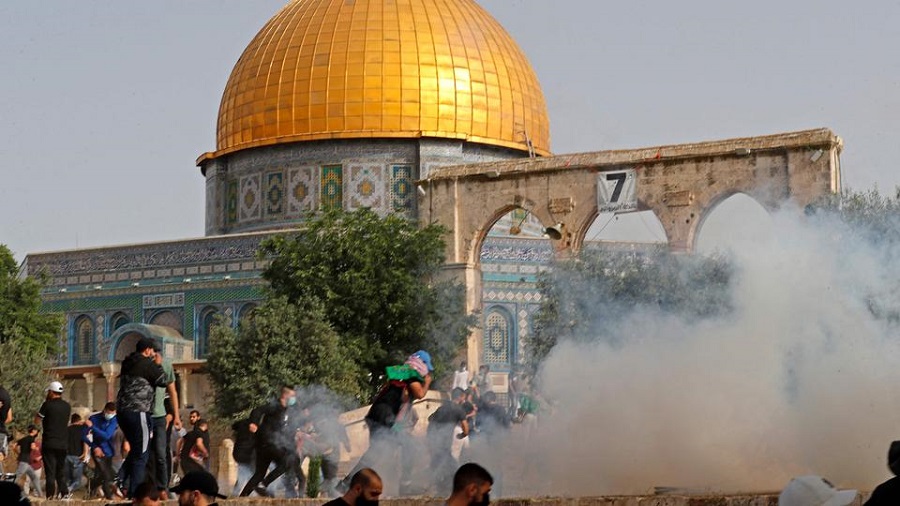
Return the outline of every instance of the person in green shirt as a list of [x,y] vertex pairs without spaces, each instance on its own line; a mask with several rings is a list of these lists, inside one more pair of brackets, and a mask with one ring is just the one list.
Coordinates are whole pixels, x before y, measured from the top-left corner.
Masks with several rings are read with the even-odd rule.
[[[173,366],[170,360],[163,358],[161,347],[157,344],[155,360],[163,369],[166,379],[167,387],[156,387],[153,408],[151,413],[153,434],[151,442],[151,452],[148,470],[160,493],[162,499],[166,501],[169,481],[172,471],[171,435],[173,426],[177,431],[183,426],[179,414],[179,401],[175,381],[175,376]],[[171,404],[171,414],[166,409],[166,399],[167,395]]]

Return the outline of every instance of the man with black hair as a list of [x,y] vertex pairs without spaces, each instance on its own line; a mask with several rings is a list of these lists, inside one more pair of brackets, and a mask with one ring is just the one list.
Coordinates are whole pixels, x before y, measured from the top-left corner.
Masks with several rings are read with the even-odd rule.
[[887,505],[894,506],[900,504],[900,441],[893,441],[889,448],[887,460],[889,469],[894,475],[893,477],[876,487],[868,500],[864,505],[867,506],[880,506]]
[[155,339],[144,337],[138,341],[135,351],[126,357],[121,366],[120,388],[116,400],[118,422],[130,446],[130,450],[123,464],[123,481],[129,482],[127,497],[132,497],[137,486],[144,482],[149,456],[150,435],[152,431],[151,412],[155,397],[155,388],[166,387],[168,383],[165,371],[155,360],[155,355],[161,348]]
[[183,473],[187,474],[188,472],[205,470],[204,462],[209,458],[209,445],[208,422],[202,419],[199,419],[192,430],[178,441],[178,455]]
[[433,481],[438,493],[445,493],[449,479],[458,464],[452,453],[455,428],[459,426],[462,431],[457,437],[461,439],[468,436],[469,430],[467,418],[468,410],[463,406],[467,404],[467,395],[465,391],[456,387],[451,393],[451,399],[443,404],[430,416],[427,431],[427,437],[431,459],[431,469],[434,474]]
[[[255,471],[240,494],[243,498],[253,492],[265,497],[270,496],[266,488],[273,482],[286,472],[293,463],[296,450],[294,435],[288,429],[288,408],[296,405],[296,393],[294,389],[288,386],[283,386],[280,390],[279,397],[270,402],[251,411],[249,429],[256,436],[256,454]],[[277,466],[269,473],[268,468],[274,462]]]
[[116,405],[112,402],[107,402],[102,411],[91,415],[85,424],[91,436],[91,457],[94,463],[95,472],[99,475],[104,496],[108,500],[113,500],[115,491],[114,486],[115,472],[113,468],[113,458],[115,454],[115,437],[118,427],[118,422],[116,416]]
[[156,485],[154,481],[145,481],[136,488],[133,495],[131,505],[134,506],[161,506],[161,493]]
[[163,387],[157,387],[155,391],[153,406],[151,414],[152,436],[148,469],[150,477],[156,484],[163,501],[167,499],[168,483],[172,473],[171,460],[171,436],[173,425],[176,430],[181,429],[182,423],[179,413],[179,402],[178,395],[175,385],[175,375],[171,361],[164,358],[158,349],[154,359],[155,363],[161,366],[165,373],[167,385]]
[[493,484],[493,478],[487,470],[478,464],[472,463],[468,463],[461,466],[456,472],[453,478],[453,490],[446,502],[446,506],[488,506],[490,499],[489,495]]
[[71,405],[62,399],[63,385],[57,381],[52,381],[46,390],[46,400],[41,406],[35,418],[35,424],[41,422],[43,430],[43,438],[41,446],[41,454],[45,469],[45,487],[48,499],[68,496],[68,489],[65,474],[65,465],[68,442],[68,428],[71,412]]
[[27,426],[27,435],[21,438],[15,443],[18,449],[18,461],[16,473],[16,483],[20,480],[23,475],[29,479],[38,496],[42,496],[43,494],[41,483],[36,471],[30,464],[30,460],[32,451],[38,448],[36,441],[38,434],[38,428],[34,425]]
[[84,464],[87,458],[88,452],[87,450],[88,446],[85,440],[86,432],[86,428],[85,423],[79,414],[73,413],[70,418],[70,424],[67,429],[67,453],[65,461],[65,475],[67,483],[69,496],[81,487],[83,474]]
[[326,503],[322,506],[378,506],[379,499],[383,489],[383,484],[379,475],[372,468],[363,468],[357,472],[351,477],[348,490],[344,495]]

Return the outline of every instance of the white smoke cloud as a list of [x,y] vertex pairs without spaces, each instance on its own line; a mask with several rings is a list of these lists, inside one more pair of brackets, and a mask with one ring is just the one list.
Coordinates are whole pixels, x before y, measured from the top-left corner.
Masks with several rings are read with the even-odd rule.
[[[873,297],[900,308],[900,264],[896,250],[849,239],[843,224],[810,219],[794,208],[772,216],[772,234],[765,240],[754,239],[733,252],[737,268],[733,297],[735,312],[715,321],[690,322],[652,312],[630,315],[617,345],[560,343],[551,353],[542,370],[543,396],[552,400],[526,438],[517,433],[506,448],[481,457],[489,467],[506,474],[504,495],[582,495],[645,493],[661,485],[722,492],[780,490],[795,474],[821,474],[841,486],[869,490],[888,475],[885,459],[889,441],[900,438],[900,336],[883,321],[875,318],[869,308]],[[515,466],[520,478],[508,478]]]

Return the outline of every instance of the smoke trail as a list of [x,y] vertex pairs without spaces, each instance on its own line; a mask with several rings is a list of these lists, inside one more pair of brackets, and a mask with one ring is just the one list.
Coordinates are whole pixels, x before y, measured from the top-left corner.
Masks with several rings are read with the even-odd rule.
[[579,495],[646,492],[656,486],[679,486],[720,492],[778,490],[795,474],[819,473],[844,486],[869,489],[886,477],[885,454],[890,440],[900,437],[900,369],[896,365],[900,343],[897,335],[896,308],[900,308],[900,265],[897,244],[858,232],[830,216],[809,217],[793,208],[774,214],[772,239],[747,245],[733,254],[737,270],[730,296],[734,309],[728,316],[693,322],[644,307],[625,317],[618,342],[562,343],[553,348],[541,371],[543,395],[552,402],[528,437],[519,434],[487,464],[503,470],[524,462],[524,479],[508,480],[506,494]]

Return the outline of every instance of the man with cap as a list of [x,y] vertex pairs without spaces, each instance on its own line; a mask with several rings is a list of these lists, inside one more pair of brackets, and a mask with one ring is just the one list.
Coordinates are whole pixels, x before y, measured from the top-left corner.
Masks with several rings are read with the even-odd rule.
[[423,349],[413,354],[402,365],[386,367],[387,382],[375,397],[369,410],[364,419],[369,431],[369,447],[352,471],[336,487],[342,491],[348,490],[351,477],[363,467],[379,467],[378,459],[384,459],[394,454],[400,443],[394,430],[395,425],[402,426],[405,420],[410,414],[413,401],[423,398],[431,385],[433,366],[430,354]]
[[893,441],[889,447],[888,456],[888,468],[895,475],[881,484],[873,491],[865,506],[900,505],[900,472],[900,441]]
[[857,495],[857,490],[838,490],[831,483],[819,476],[810,475],[793,478],[779,496],[778,506],[846,506],[852,503]]
[[218,484],[214,476],[205,470],[198,470],[186,473],[177,486],[174,487],[170,490],[177,495],[179,506],[216,506],[215,498],[225,499],[226,497],[220,494]]
[[131,448],[123,464],[123,475],[128,484],[128,497],[132,497],[137,486],[144,482],[149,456],[149,446],[152,427],[151,413],[155,397],[155,388],[160,387],[164,388],[169,384],[164,370],[155,360],[155,355],[160,349],[158,342],[152,338],[142,337],[137,343],[135,352],[128,355],[122,363],[120,385],[116,402],[118,423]]
[[35,424],[41,423],[43,430],[43,441],[41,447],[41,454],[44,464],[46,476],[45,487],[47,498],[64,497],[68,495],[65,473],[65,464],[68,446],[68,428],[71,412],[71,405],[62,399],[63,385],[57,381],[52,381],[46,390],[46,400],[41,406],[35,418]]

